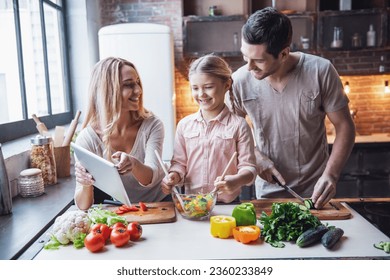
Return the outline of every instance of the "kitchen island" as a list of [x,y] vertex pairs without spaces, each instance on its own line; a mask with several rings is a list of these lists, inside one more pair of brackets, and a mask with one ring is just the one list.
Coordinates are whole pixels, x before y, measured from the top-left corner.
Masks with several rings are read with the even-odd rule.
[[[293,243],[285,242],[286,246],[282,248],[274,248],[260,239],[256,242],[245,245],[236,241],[232,238],[228,239],[213,238],[210,234],[210,228],[209,221],[192,221],[184,219],[178,213],[177,221],[172,223],[152,224],[143,225],[143,235],[139,241],[131,242],[125,247],[117,248],[110,244],[106,245],[102,252],[92,253],[85,248],[77,250],[71,246],[62,247],[58,250],[41,250],[33,259],[38,260],[128,260],[132,259],[153,260],[167,260],[174,259],[183,260],[260,259],[390,259],[390,255],[373,247],[373,244],[382,241],[386,241],[390,239],[352,209],[347,206],[352,214],[352,218],[344,220],[331,220],[322,222],[342,228],[345,233],[341,240],[331,251],[319,244],[302,249]],[[212,215],[231,215],[234,205],[216,205]]]

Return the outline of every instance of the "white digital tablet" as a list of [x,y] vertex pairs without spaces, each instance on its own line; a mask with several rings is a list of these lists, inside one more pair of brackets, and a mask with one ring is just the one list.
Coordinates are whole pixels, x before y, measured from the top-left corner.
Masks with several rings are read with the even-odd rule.
[[119,201],[124,204],[131,205],[131,203],[124,186],[119,173],[113,163],[108,161],[103,158],[80,146],[72,142],[71,147],[73,148],[78,161],[86,168],[88,172],[92,175],[95,182],[94,186],[111,196],[115,199]]

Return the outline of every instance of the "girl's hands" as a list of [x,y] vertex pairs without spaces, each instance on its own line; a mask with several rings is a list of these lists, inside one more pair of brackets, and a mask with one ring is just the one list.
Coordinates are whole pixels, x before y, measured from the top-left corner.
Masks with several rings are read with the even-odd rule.
[[218,193],[224,193],[229,195],[234,193],[238,191],[236,190],[241,188],[241,184],[237,181],[236,175],[226,175],[224,179],[222,180],[221,181],[221,176],[218,176],[215,181],[214,184],[214,185],[217,189]]
[[84,186],[92,186],[95,182],[91,174],[82,166],[80,162],[77,161],[75,164],[75,173],[76,181],[80,184]]
[[135,165],[135,159],[131,156],[124,152],[118,151],[119,152],[115,152],[112,156],[113,161],[117,163],[115,165],[121,175],[123,175],[129,172],[132,172]]
[[172,189],[172,188],[180,182],[180,176],[179,174],[175,172],[172,172],[167,175],[167,176],[163,178],[161,185],[162,191],[165,194],[170,194]]

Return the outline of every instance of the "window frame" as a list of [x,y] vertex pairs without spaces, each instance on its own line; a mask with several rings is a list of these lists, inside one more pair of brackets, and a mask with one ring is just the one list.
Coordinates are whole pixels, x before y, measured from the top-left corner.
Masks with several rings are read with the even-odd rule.
[[[66,18],[66,1],[61,1],[61,6],[49,0],[36,0],[39,1],[42,38],[44,62],[44,70],[46,82],[46,87],[48,107],[48,116],[38,116],[40,120],[44,123],[49,130],[58,125],[69,124],[73,117],[73,102],[71,93],[70,82],[68,40]],[[52,114],[51,101],[49,71],[45,24],[44,13],[44,3],[55,9],[60,14],[64,29],[60,34],[61,47],[63,48],[62,62],[64,67],[63,72],[64,92],[67,105],[66,112],[56,114]],[[23,120],[0,124],[0,143],[4,143],[10,141],[32,134],[37,133],[36,125],[33,119],[28,116],[26,91],[24,75],[24,69],[22,43],[21,30],[19,12],[19,0],[13,0],[13,8],[15,24],[16,41],[19,73],[19,79],[21,94]]]

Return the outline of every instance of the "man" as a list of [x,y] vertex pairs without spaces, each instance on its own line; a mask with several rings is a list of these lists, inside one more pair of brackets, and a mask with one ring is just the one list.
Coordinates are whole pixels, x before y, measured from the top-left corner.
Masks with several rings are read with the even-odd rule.
[[[241,51],[247,64],[236,71],[233,75],[233,89],[237,114],[244,117],[248,116],[253,126],[255,140],[257,147],[256,152],[259,176],[256,181],[256,198],[273,197],[292,197],[283,189],[276,185],[272,174],[282,183],[286,183],[302,196],[311,198],[319,210],[336,194],[336,184],[353,147],[355,135],[355,129],[348,105],[349,100],[344,93],[341,81],[335,69],[328,60],[313,55],[297,52],[289,52],[292,38],[292,27],[289,18],[273,8],[265,8],[252,14],[242,29],[242,44]],[[324,119],[326,115],[335,127],[336,135],[331,154],[329,157]]]

